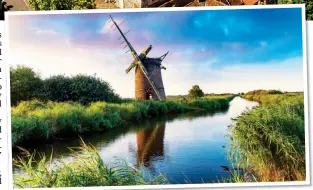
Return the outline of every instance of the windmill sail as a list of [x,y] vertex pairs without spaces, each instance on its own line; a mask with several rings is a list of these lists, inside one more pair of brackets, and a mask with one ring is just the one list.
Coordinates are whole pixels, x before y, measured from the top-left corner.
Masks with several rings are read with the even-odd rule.
[[126,73],[130,72],[130,70],[134,68],[135,66],[136,68],[137,63],[136,65],[135,61],[126,69]]
[[[132,55],[137,62],[137,64],[142,71],[145,76],[152,87],[159,100],[163,100],[162,99],[159,93],[159,92],[154,84],[151,80],[149,76],[148,77],[148,73],[143,64],[141,60],[133,47],[130,43],[126,38],[124,34],[121,30],[117,24],[113,19],[111,15],[110,16],[110,17],[112,21],[120,33],[125,42],[128,46]],[[130,69],[133,68],[131,64]]]
[[[144,60],[149,52],[151,51],[152,47],[152,45],[151,45],[139,55],[139,59],[142,60]],[[137,66],[137,62],[135,59],[130,66],[126,69],[126,73],[129,73],[131,70],[132,69]],[[127,46],[128,45],[124,46],[127,47]]]

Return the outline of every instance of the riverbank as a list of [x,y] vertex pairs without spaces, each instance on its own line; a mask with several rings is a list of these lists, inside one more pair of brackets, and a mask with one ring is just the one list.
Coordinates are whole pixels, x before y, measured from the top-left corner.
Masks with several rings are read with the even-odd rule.
[[130,123],[134,123],[148,118],[160,116],[173,113],[181,113],[198,110],[217,111],[228,107],[230,102],[235,96],[206,96],[208,97],[193,99],[181,99],[174,101],[139,101],[129,100],[119,104],[115,103],[97,102],[92,103],[88,106],[84,106],[78,103],[68,102],[59,103],[50,101],[46,102],[36,101],[25,101],[12,108],[11,124],[12,126],[12,145],[15,146],[30,140],[45,140],[76,135],[93,132],[106,131],[116,127],[121,127]]
[[[235,119],[235,124],[230,127],[230,135],[233,145],[232,154],[237,156],[238,163],[249,164],[247,171],[255,177],[255,181],[302,181],[306,179],[305,160],[305,142],[304,101],[302,93],[285,93],[283,94],[269,94],[241,95],[247,99],[262,103],[255,108],[247,111]],[[244,178],[239,179],[243,181],[248,181]]]
[[160,185],[168,183],[166,178],[161,174],[148,180],[145,179],[146,177],[141,169],[136,168],[124,160],[118,160],[114,163],[109,164],[105,164],[100,156],[99,151],[94,146],[85,144],[82,140],[81,146],[73,149],[72,161],[60,160],[58,165],[56,168],[50,158],[44,155],[40,155],[41,159],[37,161],[33,158],[37,155],[25,152],[29,159],[19,158],[13,160],[13,165],[25,171],[26,177],[22,175],[14,175],[14,186],[20,188],[45,188],[68,187],[79,187],[102,186],[112,186],[135,185]]

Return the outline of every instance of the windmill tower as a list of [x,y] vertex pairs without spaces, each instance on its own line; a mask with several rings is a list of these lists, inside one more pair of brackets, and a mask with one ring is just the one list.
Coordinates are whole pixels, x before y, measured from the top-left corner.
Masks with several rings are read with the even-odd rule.
[[110,17],[111,20],[120,33],[123,39],[126,44],[124,48],[128,47],[130,49],[126,53],[130,51],[134,59],[130,66],[126,69],[126,73],[129,73],[134,67],[135,71],[135,96],[136,100],[146,100],[150,99],[157,100],[165,100],[166,98],[162,77],[161,72],[162,69],[166,69],[162,64],[162,62],[166,56],[167,56],[168,52],[161,56],[157,58],[150,58],[146,56],[152,50],[152,45],[151,45],[139,55],[137,53],[133,47],[127,39],[126,40],[125,34],[129,32],[123,33],[119,27],[119,26],[114,20],[111,15]]

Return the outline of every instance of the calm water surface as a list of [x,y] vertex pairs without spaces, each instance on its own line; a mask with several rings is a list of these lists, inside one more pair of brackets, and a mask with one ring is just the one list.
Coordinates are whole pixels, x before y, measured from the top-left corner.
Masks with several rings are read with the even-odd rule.
[[[229,177],[229,173],[220,166],[232,166],[227,157],[228,138],[224,136],[227,134],[227,126],[232,123],[231,118],[234,118],[248,108],[254,107],[257,103],[245,100],[239,97],[235,97],[230,103],[229,109],[225,111],[216,113],[197,112],[176,116],[169,116],[162,118],[148,120],[134,126],[127,127],[100,134],[84,137],[84,141],[91,143],[99,149],[102,159],[107,163],[112,162],[115,157],[127,159],[131,163],[137,166],[143,165],[146,172],[151,175],[157,175],[161,173],[167,177],[170,183],[178,184],[191,183],[210,183],[215,182],[222,177]],[[78,146],[79,142],[76,138],[75,140],[62,141],[35,147],[38,151],[50,154],[52,147],[56,159],[61,154],[65,157],[70,157],[70,153],[67,147]],[[15,173],[21,172],[15,169]]]

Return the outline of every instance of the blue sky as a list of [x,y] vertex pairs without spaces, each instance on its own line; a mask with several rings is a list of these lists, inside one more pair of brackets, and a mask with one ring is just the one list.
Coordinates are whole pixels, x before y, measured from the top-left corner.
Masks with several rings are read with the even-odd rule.
[[[128,39],[139,53],[150,44],[154,46],[149,56],[160,56],[166,52],[171,51],[164,64],[168,69],[163,72],[165,86],[167,94],[186,94],[191,85],[200,84],[205,92],[210,93],[245,91],[260,88],[273,88],[294,91],[303,90],[303,80],[302,17],[301,8],[273,8],[269,9],[213,10],[152,12],[110,13],[117,22],[125,21],[121,27],[124,32],[131,30],[127,35]],[[133,96],[133,74],[125,75],[125,70],[132,61],[131,55],[127,54],[120,43],[118,31],[110,27],[112,23],[108,23],[109,13],[92,13],[88,14],[36,15],[10,16],[9,21],[10,54],[14,54],[12,58],[12,64],[22,64],[30,66],[42,73],[43,77],[62,73],[69,75],[80,73],[90,74],[94,73],[111,83],[112,87],[123,96],[128,97]],[[125,83],[132,87],[126,91],[123,87]],[[60,67],[56,66],[56,62],[60,63]],[[119,83],[115,80],[124,81]],[[56,68],[51,68],[54,64]]]

